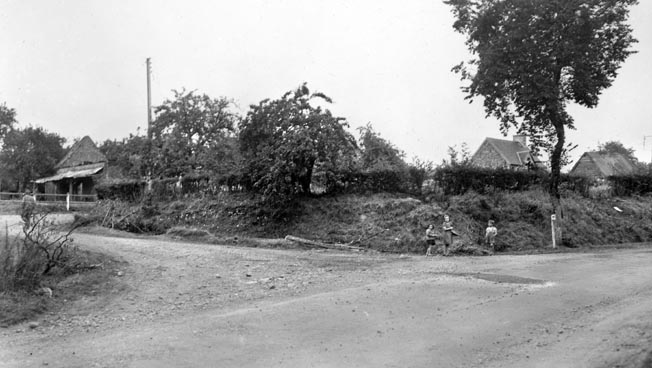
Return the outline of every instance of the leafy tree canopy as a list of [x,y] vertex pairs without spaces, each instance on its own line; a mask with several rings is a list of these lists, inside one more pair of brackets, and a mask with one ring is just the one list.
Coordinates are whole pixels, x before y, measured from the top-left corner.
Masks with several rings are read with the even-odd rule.
[[369,122],[366,126],[358,128],[360,134],[359,143],[362,151],[361,156],[361,165],[363,171],[398,171],[405,170],[407,166],[404,160],[405,154],[391,143],[380,136],[373,128]]
[[7,133],[12,130],[17,121],[16,120],[16,114],[15,110],[6,106],[6,102],[0,105],[0,144]]
[[98,148],[107,158],[111,177],[126,178],[141,178],[148,174],[145,159],[145,154],[147,151],[147,138],[143,136],[130,134],[129,137],[121,140],[105,140]]
[[621,142],[617,141],[608,141],[597,146],[597,151],[601,153],[616,153],[621,154],[626,157],[630,159],[634,163],[639,162],[635,155],[635,150],[632,148],[626,148]]
[[318,104],[331,103],[331,99],[322,93],[311,93],[305,83],[296,90],[287,92],[279,99],[262,101],[257,105],[252,105],[246,117],[240,124],[239,144],[245,161],[245,170],[254,188],[261,192],[270,199],[283,201],[291,199],[297,195],[310,193],[311,180],[316,167],[328,174],[333,174],[352,153],[355,146],[355,139],[344,129],[349,126],[343,118],[334,117],[328,109],[324,109]]
[[167,100],[160,106],[155,109],[156,118],[151,127],[152,146],[151,151],[151,166],[153,175],[175,176],[179,174],[199,171],[204,172],[219,170],[225,157],[232,156],[234,152],[227,152],[233,145],[234,129],[240,117],[232,111],[233,102],[225,97],[214,99],[204,94],[200,95],[183,90],[174,92],[175,96],[173,100]]
[[13,129],[7,133],[4,140],[4,144],[0,153],[0,162],[3,179],[18,184],[19,189],[24,189],[29,182],[38,178],[47,176],[54,173],[54,166],[62,159],[65,154],[65,150],[63,146],[65,139],[54,133],[47,132],[42,127],[33,127],[29,126],[23,129]]
[[591,108],[597,105],[601,92],[611,85],[621,64],[633,52],[630,48],[636,41],[627,22],[630,6],[636,4],[637,0],[446,0],[445,3],[451,5],[456,18],[454,29],[468,37],[466,43],[474,58],[453,68],[469,83],[464,89],[468,98],[483,97],[486,114],[498,118],[504,134],[511,127],[530,136],[535,145],[550,149],[551,169],[550,193],[555,207],[559,200],[558,188],[562,154],[565,143],[565,128],[573,128],[573,120],[566,110],[567,103],[572,102]]

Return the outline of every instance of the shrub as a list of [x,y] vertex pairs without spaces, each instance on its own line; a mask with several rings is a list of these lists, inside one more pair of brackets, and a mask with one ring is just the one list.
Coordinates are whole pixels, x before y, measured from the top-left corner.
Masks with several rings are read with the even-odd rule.
[[652,192],[652,175],[645,175],[635,174],[637,175],[613,176],[609,177],[608,179],[610,183],[614,194],[620,196],[644,195]]
[[75,249],[72,245],[71,235],[78,226],[77,222],[63,232],[47,214],[42,212],[35,212],[30,215],[30,221],[26,223],[22,230],[22,233],[12,238],[6,225],[5,234],[0,251],[0,271],[1,275],[0,290],[30,290],[38,286],[42,277],[55,268],[67,269],[72,268],[71,259]]
[[95,188],[99,200],[119,200],[132,202],[140,200],[143,192],[145,183],[141,180],[120,180],[116,181],[106,182],[98,184]]
[[523,191],[543,185],[547,182],[547,173],[540,171],[531,171],[500,169],[479,168],[471,166],[459,165],[441,167],[436,170],[433,178],[437,186],[441,188],[446,195],[461,195],[471,190],[480,194],[485,194],[496,190],[513,191]]
[[348,193],[374,193],[387,192],[404,193],[409,192],[409,180],[404,170],[377,170],[379,171],[361,172],[350,172],[342,174],[340,181],[335,188],[330,188],[329,192]]

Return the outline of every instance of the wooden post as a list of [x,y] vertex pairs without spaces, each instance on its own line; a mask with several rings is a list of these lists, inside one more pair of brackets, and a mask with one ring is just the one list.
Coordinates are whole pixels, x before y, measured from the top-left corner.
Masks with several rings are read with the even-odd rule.
[[556,241],[556,230],[555,226],[556,220],[556,216],[557,215],[553,214],[551,216],[551,223],[552,241],[552,248],[555,249],[557,248]]

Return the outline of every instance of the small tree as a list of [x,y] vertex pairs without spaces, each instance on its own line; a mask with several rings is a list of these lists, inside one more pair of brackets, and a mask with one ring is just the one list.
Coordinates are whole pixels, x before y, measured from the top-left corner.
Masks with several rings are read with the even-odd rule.
[[279,100],[263,100],[257,105],[252,105],[246,117],[240,124],[239,143],[244,160],[246,174],[250,179],[253,188],[264,194],[267,199],[284,203],[302,194],[309,194],[311,181],[316,167],[325,172],[335,172],[342,161],[352,154],[355,144],[354,138],[344,129],[348,126],[344,118],[334,117],[328,109],[324,109],[317,103],[332,103],[331,99],[321,93],[312,93],[304,83],[299,89],[285,93]]
[[167,100],[155,110],[156,118],[152,124],[151,135],[152,140],[151,159],[152,174],[156,175],[173,176],[183,173],[202,171],[210,171],[206,164],[217,166],[230,156],[224,151],[232,147],[230,138],[234,137],[234,129],[240,117],[232,111],[233,102],[225,97],[214,99],[204,94],[200,95],[190,92],[174,90],[175,97],[171,100]]
[[425,161],[421,160],[417,157],[414,157],[412,161],[408,166],[408,171],[411,183],[414,187],[417,193],[420,193],[424,183],[428,177],[433,171],[435,165],[430,161]]
[[4,177],[19,184],[20,190],[24,189],[30,181],[53,173],[55,164],[64,156],[65,152],[63,144],[66,140],[55,133],[46,132],[42,127],[29,127],[22,129],[14,129],[9,131],[5,137],[4,144],[0,153],[0,167]]
[[77,267],[73,262],[73,257],[75,250],[71,234],[82,224],[77,221],[64,230],[52,220],[46,212],[36,211],[29,214],[29,218],[26,222],[21,235],[14,237],[10,236],[8,227],[5,223],[4,236],[0,241],[0,291],[13,290],[32,290],[38,286],[43,276],[50,273],[55,268],[67,270]]
[[360,136],[359,140],[362,153],[360,161],[362,170],[367,172],[378,171],[402,171],[406,170],[407,166],[404,160],[405,154],[390,142],[380,136],[373,128],[369,122],[367,125],[359,128]]
[[[575,103],[591,108],[597,105],[602,91],[611,85],[621,64],[633,52],[630,48],[636,41],[627,20],[630,8],[637,0],[447,0],[457,18],[453,26],[455,30],[467,36],[466,45],[474,55],[473,59],[454,68],[469,84],[463,88],[469,100],[479,96],[483,97],[486,114],[499,120],[504,134],[511,127],[516,127],[519,133],[527,134],[536,146],[550,147],[551,177],[549,191],[554,211],[561,222],[560,196],[559,192],[561,161],[566,142],[565,128],[574,129],[573,119],[566,111],[567,103]],[[555,236],[561,241],[561,230]]]

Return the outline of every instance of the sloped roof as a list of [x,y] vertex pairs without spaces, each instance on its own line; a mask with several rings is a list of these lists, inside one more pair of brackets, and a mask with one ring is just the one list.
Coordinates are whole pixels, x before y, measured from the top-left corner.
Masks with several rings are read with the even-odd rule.
[[590,152],[585,152],[576,163],[570,173],[572,173],[585,156],[591,161],[604,177],[619,175],[625,175],[634,173],[636,170],[634,163],[627,157],[619,153],[602,153],[595,151]]
[[526,164],[527,158],[531,156],[535,163],[540,162],[539,158],[530,154],[529,148],[516,141],[491,138],[486,138],[485,141],[494,148],[509,165],[521,166]]
[[82,139],[75,143],[64,157],[55,167],[57,169],[69,168],[84,165],[103,162],[107,162],[108,161],[106,157],[97,147],[89,136],[84,136]]
[[104,168],[104,166],[93,165],[96,167],[87,168],[89,167],[87,166],[76,168],[72,168],[59,173],[53,176],[49,177],[41,178],[34,181],[38,184],[48,182],[57,181],[68,178],[75,178],[88,177],[96,174]]

